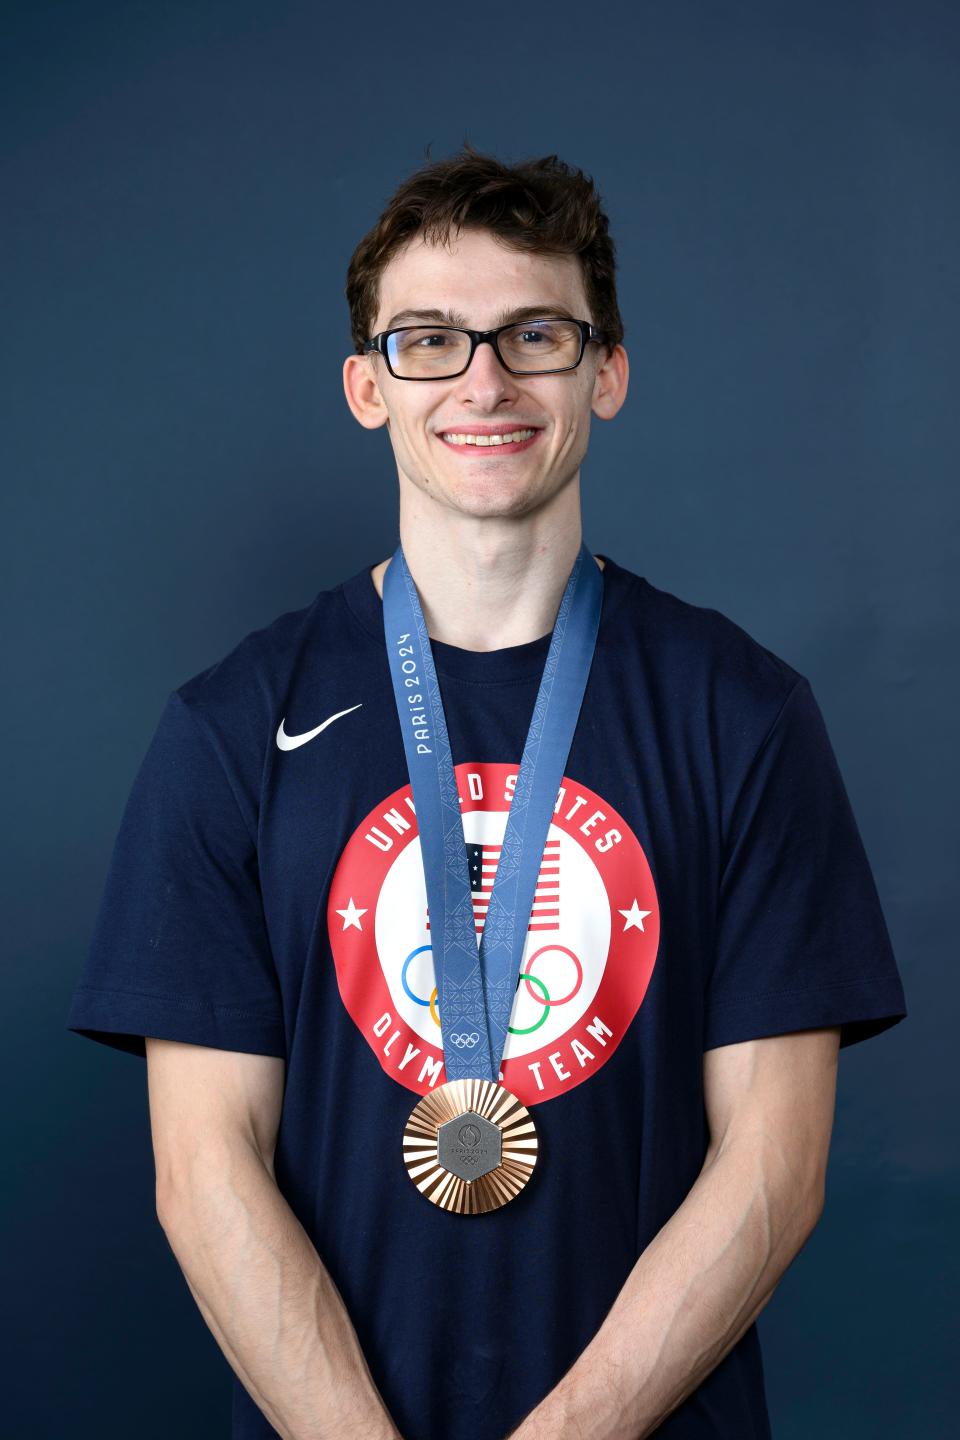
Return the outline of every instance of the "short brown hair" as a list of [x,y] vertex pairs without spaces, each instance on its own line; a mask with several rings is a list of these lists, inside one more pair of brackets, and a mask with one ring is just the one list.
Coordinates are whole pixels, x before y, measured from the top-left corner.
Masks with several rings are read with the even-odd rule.
[[595,325],[609,334],[608,351],[622,341],[624,332],[615,289],[615,248],[593,179],[552,155],[509,166],[465,143],[459,154],[424,165],[399,185],[374,227],[359,242],[349,262],[345,289],[356,353],[370,336],[379,306],[381,274],[392,256],[420,231],[428,243],[448,243],[452,228],[485,228],[516,249],[541,254],[576,255],[580,258],[586,296]]

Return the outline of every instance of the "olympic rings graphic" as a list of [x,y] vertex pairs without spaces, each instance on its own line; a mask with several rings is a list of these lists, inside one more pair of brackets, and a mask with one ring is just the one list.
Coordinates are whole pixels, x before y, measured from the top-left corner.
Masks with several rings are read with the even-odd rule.
[[411,951],[404,962],[401,974],[401,983],[406,994],[416,1003],[423,1006],[432,1005],[433,998],[437,993],[436,988],[429,1000],[422,999],[411,990],[406,978],[407,971],[411,961],[417,955],[423,952],[432,950],[432,945],[424,944]]
[[[528,963],[531,968],[536,960],[542,955],[549,951],[560,951],[571,959],[577,971],[577,978],[574,987],[567,996],[554,1000],[546,999],[542,1002],[546,1005],[561,1005],[567,1003],[576,996],[583,982],[583,967],[576,954],[566,946],[554,943],[543,946],[530,957]],[[527,981],[528,985],[528,992],[536,999],[529,990],[529,981],[534,978],[530,975],[518,977]]]
[[[576,969],[576,978],[574,986],[566,996],[552,1000],[544,980],[529,972],[522,972],[518,977],[518,988],[521,981],[526,982],[528,993],[535,999],[539,999],[544,1008],[540,1018],[530,1027],[508,1026],[508,1033],[521,1035],[533,1033],[545,1023],[551,1007],[566,1004],[578,994],[583,982],[583,967],[576,954],[567,947],[554,942],[541,947],[527,960],[531,969],[538,958],[550,951],[558,951],[569,957]],[[401,973],[401,983],[406,994],[417,1004],[429,1007],[431,1015],[437,1028],[442,1028],[436,1004],[438,987],[434,987],[428,999],[421,998],[412,991],[407,980],[407,971],[411,962],[418,954],[432,950],[432,946],[425,944],[414,949],[406,956]],[[451,1041],[459,1048],[469,1048],[478,1041],[479,1035],[474,1031],[472,1036],[464,1035],[451,1036]],[[536,996],[530,988],[531,982],[543,992],[541,997]]]
[[518,985],[520,979],[531,980],[544,991],[544,1008],[540,1017],[534,1025],[524,1028],[519,1028],[508,1025],[508,1032],[514,1034],[529,1034],[541,1027],[545,1022],[549,1014],[549,1007],[551,1003],[548,990],[542,980],[534,976],[522,974],[518,977]]

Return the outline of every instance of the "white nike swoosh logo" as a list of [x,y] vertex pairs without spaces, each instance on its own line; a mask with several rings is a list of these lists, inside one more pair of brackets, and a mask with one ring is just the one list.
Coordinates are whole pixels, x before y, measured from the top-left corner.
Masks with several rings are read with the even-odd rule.
[[281,721],[276,736],[276,745],[283,751],[293,750],[313,739],[333,722],[342,716],[350,713],[354,710],[361,707],[362,701],[359,704],[336,713],[332,715],[314,729],[299,735],[291,736],[284,731],[284,717]]

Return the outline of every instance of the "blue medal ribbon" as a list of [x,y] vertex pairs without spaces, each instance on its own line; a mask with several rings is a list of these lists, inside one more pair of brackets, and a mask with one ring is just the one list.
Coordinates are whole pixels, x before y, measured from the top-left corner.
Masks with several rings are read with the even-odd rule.
[[528,925],[548,832],[595,650],[604,588],[602,573],[590,551],[581,543],[560,603],[521,760],[479,948],[464,833],[453,763],[429,637],[417,591],[400,544],[391,558],[383,579],[384,626],[390,668],[418,826],[429,910],[431,940],[447,1081],[477,1077],[497,1082],[519,977]]

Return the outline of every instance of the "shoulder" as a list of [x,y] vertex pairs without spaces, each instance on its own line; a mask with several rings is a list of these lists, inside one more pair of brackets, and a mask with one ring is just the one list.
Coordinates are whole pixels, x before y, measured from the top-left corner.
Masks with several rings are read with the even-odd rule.
[[308,605],[281,614],[242,637],[231,649],[174,688],[168,703],[185,712],[225,759],[229,753],[257,765],[269,744],[292,688],[303,677],[319,682],[330,667],[355,654],[358,646],[369,648],[370,639],[352,616],[343,594],[345,581],[319,592]]
[[613,612],[609,636],[618,675],[635,674],[663,735],[674,735],[686,756],[698,755],[729,774],[739,774],[773,726],[791,695],[809,685],[798,669],[731,616],[713,606],[696,604],[621,567],[622,599]]
[[282,614],[245,635],[231,648],[203,669],[179,684],[173,693],[191,710],[212,716],[250,705],[260,694],[272,692],[296,664],[316,621],[328,607],[333,591],[323,591],[309,605]]
[[761,698],[767,694],[785,696],[802,677],[798,670],[729,615],[714,607],[693,603],[641,579],[647,623],[657,628],[661,642],[670,647],[674,658],[741,685]]

